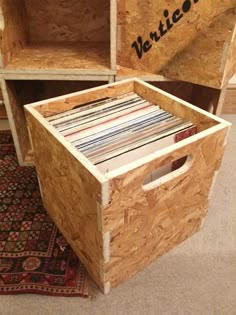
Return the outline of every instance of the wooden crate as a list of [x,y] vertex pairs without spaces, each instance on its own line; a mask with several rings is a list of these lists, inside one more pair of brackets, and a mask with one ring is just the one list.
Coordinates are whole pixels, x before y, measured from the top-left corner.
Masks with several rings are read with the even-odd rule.
[[90,75],[110,74],[114,73],[115,63],[114,55],[115,35],[113,30],[116,26],[116,21],[114,8],[115,4],[115,0],[108,1],[106,0],[63,0],[46,1],[26,0],[2,0],[0,3],[1,59],[1,67],[5,73],[39,73],[65,73],[63,72]]
[[156,1],[152,0],[147,1],[123,0],[118,1],[117,52],[117,64],[121,67],[120,71],[126,74],[134,69],[139,72],[138,76],[146,75],[161,74],[169,78],[184,81],[220,89],[226,84],[235,71],[236,67],[236,28],[235,26],[236,20],[235,10],[236,6],[236,0],[209,1],[189,0],[179,0],[175,1],[167,0]]
[[[39,179],[44,204],[51,217],[81,260],[94,280],[105,293],[139,271],[156,259],[199,230],[206,216],[213,184],[222,159],[230,124],[221,119],[144,82],[137,80],[128,80],[81,92],[35,103],[25,106],[27,119],[35,154],[35,163]],[[130,91],[134,91],[145,99],[159,105],[164,109],[180,117],[191,120],[198,128],[197,134],[163,149],[159,150],[136,161],[107,173],[102,172],[68,142],[49,124],[45,118],[55,113],[63,112],[81,104],[106,97],[117,96]],[[164,165],[184,156],[188,156],[187,162],[179,169],[151,183],[144,185],[144,178],[155,170]]]
[[12,133],[19,164],[22,166],[34,165],[33,153],[30,142],[28,132],[25,116],[23,105],[34,102],[73,92],[78,91],[107,83],[107,81],[64,81],[62,75],[62,80],[11,80],[7,79],[7,80],[2,79],[1,86],[6,107],[10,126]]

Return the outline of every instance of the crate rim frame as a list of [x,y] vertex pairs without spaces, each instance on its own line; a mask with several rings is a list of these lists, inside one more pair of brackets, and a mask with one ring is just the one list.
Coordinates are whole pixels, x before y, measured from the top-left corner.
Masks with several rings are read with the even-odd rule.
[[[132,78],[130,79],[122,80],[117,82],[111,83],[77,92],[66,94],[66,97],[70,98],[75,96],[79,96],[94,91],[102,90],[107,87],[117,86],[128,83],[137,82],[165,96],[169,97],[187,107],[212,119],[219,124],[208,128],[196,134],[177,143],[172,144],[165,148],[159,149],[155,153],[149,154],[137,160],[127,164],[105,174],[98,170],[96,166],[70,143],[52,126],[48,123],[44,116],[37,111],[36,106],[45,105],[45,101],[41,101],[27,104],[24,105],[25,110],[31,113],[36,119],[40,121],[47,130],[49,132],[77,159],[94,175],[101,184],[105,184],[111,179],[121,175],[156,159],[162,155],[172,152],[207,136],[232,125],[223,119],[193,105],[179,98],[137,78]],[[65,99],[65,95],[53,98],[47,99],[47,103],[59,101]]]

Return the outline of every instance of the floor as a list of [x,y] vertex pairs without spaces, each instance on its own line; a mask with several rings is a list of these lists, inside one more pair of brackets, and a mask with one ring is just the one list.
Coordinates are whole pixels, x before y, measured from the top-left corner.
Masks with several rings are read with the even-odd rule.
[[112,290],[110,294],[106,296],[95,290],[95,297],[90,299],[76,298],[60,298],[31,295],[7,296],[0,296],[0,314],[6,314],[23,315],[27,314],[62,315],[77,314],[84,315],[88,314],[95,315],[155,315],[159,314],[182,315],[198,314],[203,315],[231,315],[236,314],[236,170],[236,115],[224,115],[225,120],[230,120],[233,124],[226,152],[213,195],[208,217],[203,230],[151,265],[144,271],[140,273],[116,289]]

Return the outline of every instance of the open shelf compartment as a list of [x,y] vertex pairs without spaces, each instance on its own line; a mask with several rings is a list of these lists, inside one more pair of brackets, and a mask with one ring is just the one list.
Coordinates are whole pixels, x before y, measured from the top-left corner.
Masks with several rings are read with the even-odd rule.
[[89,0],[42,1],[28,0],[2,0],[0,6],[2,14],[2,42],[1,46],[2,60],[2,66],[5,72],[19,72],[27,70],[29,72],[43,70],[57,71],[68,70],[89,74],[107,74],[112,72],[110,48],[111,48],[111,23],[110,14],[111,6],[110,1],[104,0],[97,0],[93,1]]

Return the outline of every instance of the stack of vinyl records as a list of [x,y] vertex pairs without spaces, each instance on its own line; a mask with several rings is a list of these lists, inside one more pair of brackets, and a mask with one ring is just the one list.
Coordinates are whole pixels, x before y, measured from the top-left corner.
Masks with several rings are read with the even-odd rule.
[[196,128],[191,122],[175,116],[170,113],[165,111],[158,106],[142,98],[138,95],[132,92],[118,97],[102,99],[92,102],[84,104],[62,113],[53,115],[47,118],[48,122],[59,132],[76,148],[82,153],[94,164],[104,171],[108,171],[131,162],[189,136],[196,133]]

